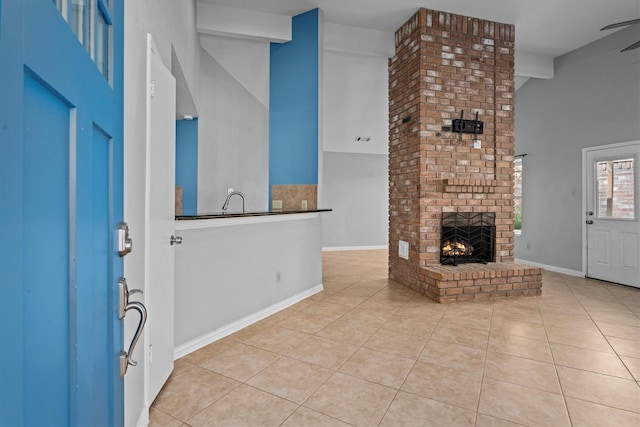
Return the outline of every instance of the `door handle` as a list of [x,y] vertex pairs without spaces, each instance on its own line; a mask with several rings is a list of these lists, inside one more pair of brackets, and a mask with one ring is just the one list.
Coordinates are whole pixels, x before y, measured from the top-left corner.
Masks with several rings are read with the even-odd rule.
[[182,244],[183,240],[181,236],[176,236],[172,235],[170,238],[170,245],[174,245]]
[[136,289],[129,291],[126,280],[125,278],[121,278],[118,283],[119,287],[119,318],[121,319],[125,317],[127,311],[134,310],[138,312],[140,316],[140,319],[133,338],[130,344],[128,351],[121,351],[119,356],[120,360],[120,376],[124,376],[126,373],[129,365],[136,366],[137,362],[132,359],[132,354],[141,336],[143,330],[146,324],[147,316],[147,310],[143,303],[137,301],[129,302],[129,296],[134,293],[143,293],[142,290]]
[[120,351],[120,375],[123,376],[126,374],[129,365],[136,366],[137,362],[133,360],[132,355],[146,323],[147,313],[145,306],[140,302],[130,302],[125,309],[127,311],[132,309],[138,311],[140,315],[140,320],[133,338],[130,344],[128,351]]
[[592,220],[586,220],[586,224],[590,225],[594,223],[594,221]]

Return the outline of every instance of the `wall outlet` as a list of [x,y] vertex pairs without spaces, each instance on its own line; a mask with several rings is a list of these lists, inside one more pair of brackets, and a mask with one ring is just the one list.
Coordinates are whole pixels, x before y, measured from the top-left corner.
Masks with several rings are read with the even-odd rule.
[[307,200],[302,200],[301,205],[301,209],[303,210],[307,210],[308,208]]
[[272,209],[275,210],[280,210],[283,208],[283,204],[282,200],[273,200],[272,203]]
[[233,192],[235,190],[232,188],[227,188],[227,194],[229,194]]
[[400,240],[399,243],[399,257],[405,259],[409,260],[409,243],[405,241]]

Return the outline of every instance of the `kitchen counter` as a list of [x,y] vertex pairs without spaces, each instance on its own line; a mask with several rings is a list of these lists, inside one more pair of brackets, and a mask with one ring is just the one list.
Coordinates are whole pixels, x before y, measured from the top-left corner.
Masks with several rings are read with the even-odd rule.
[[234,212],[224,213],[220,212],[191,215],[186,215],[176,216],[175,229],[179,231],[182,230],[211,228],[240,226],[254,224],[262,224],[278,222],[286,222],[316,218],[318,217],[319,213],[333,211],[330,209],[318,209],[316,210],[302,210],[298,211],[288,210],[260,211]]
[[329,212],[333,209],[317,209],[315,210],[283,210],[261,211],[232,212],[226,212],[228,213],[220,212],[208,213],[192,215],[179,215],[174,218],[179,221],[188,220],[211,219],[236,218],[249,217],[265,216],[282,215],[301,214],[325,212]]

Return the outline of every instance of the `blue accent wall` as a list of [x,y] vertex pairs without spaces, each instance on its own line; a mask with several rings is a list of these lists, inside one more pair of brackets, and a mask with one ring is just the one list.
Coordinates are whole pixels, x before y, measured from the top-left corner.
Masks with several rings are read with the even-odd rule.
[[292,18],[292,41],[283,44],[271,43],[270,52],[270,95],[269,118],[269,186],[283,184],[318,184],[318,117],[319,33],[319,11],[315,9]]
[[183,215],[197,214],[198,169],[198,119],[193,120],[178,120],[176,124],[176,186],[183,186]]

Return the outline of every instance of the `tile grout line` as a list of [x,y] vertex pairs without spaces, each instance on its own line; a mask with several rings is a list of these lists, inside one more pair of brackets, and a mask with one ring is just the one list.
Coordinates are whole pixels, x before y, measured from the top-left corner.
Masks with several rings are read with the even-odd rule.
[[[333,373],[320,385],[299,405],[302,407],[317,412],[329,417],[350,425],[354,425],[347,421],[303,405],[332,378],[339,372],[343,375],[352,376],[339,371],[360,349],[362,349],[368,340],[362,344],[341,364],[337,368],[333,369]],[[326,326],[313,334],[313,336],[334,341],[344,342],[343,341],[326,338],[317,334],[321,332],[327,328],[371,298],[372,298],[388,286],[385,287],[376,292],[372,295],[368,296],[366,299],[355,306],[350,308],[350,310],[341,315]],[[366,279],[360,279],[344,288],[340,291],[333,293],[332,296],[361,282]],[[362,378],[351,376],[354,378],[377,384]],[[380,325],[374,334],[382,328]]]
[[[435,326],[429,334],[429,336],[423,345],[421,349],[413,363],[411,367],[408,371],[402,382],[399,386],[394,396],[377,426],[379,426],[382,423],[393,403],[402,389],[408,378],[418,362],[422,353],[432,337],[434,332],[437,328],[449,307],[449,305],[438,320]],[[405,391],[402,391],[406,393],[413,394]],[[422,395],[418,397],[423,397]]]
[[[571,286],[568,283],[567,286],[589,318],[593,323],[602,336],[609,345],[614,352],[617,357],[619,362],[622,364],[629,374],[632,380],[637,382],[633,374],[621,358],[620,355],[613,345],[612,345],[607,336],[601,329],[597,322],[592,316],[589,310],[584,306],[583,302],[579,299]],[[621,304],[626,307],[620,300],[617,296],[613,294],[605,287],[602,284],[598,283],[598,286],[603,288],[608,294],[616,299]],[[587,370],[585,369],[579,369],[588,372],[592,372],[608,376],[615,378],[621,378],[616,376]],[[612,408],[614,407],[608,405],[604,405]],[[614,321],[609,323],[615,323]],[[615,409],[619,409],[621,408],[613,408]]]
[[[554,369],[560,390],[564,406],[565,413],[570,424],[572,427],[574,424],[568,406],[565,394],[560,377],[558,370],[558,366],[556,363],[555,356],[552,350],[551,345],[549,338],[547,329],[544,318],[537,296],[536,301],[539,313],[542,321],[543,329],[545,333],[546,340],[553,363]],[[571,291],[570,287],[565,283],[565,285]]]
[[489,333],[486,344],[485,349],[484,361],[483,366],[481,377],[480,390],[478,397],[478,401],[476,409],[476,414],[474,423],[474,427],[478,422],[478,418],[480,414],[480,406],[482,398],[482,394],[484,386],[484,381],[486,369],[487,362],[487,358],[489,351],[489,347],[493,325],[493,320],[495,309],[495,300],[492,305],[491,316],[489,324]]

